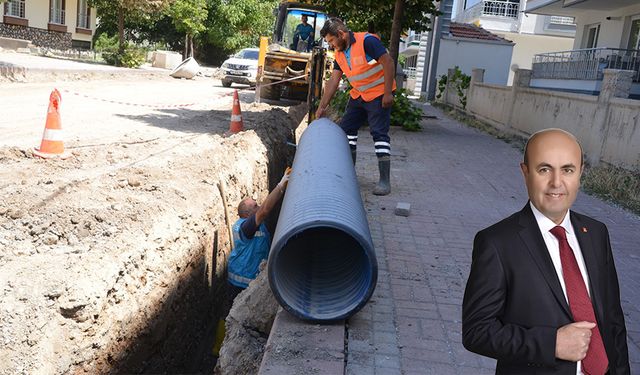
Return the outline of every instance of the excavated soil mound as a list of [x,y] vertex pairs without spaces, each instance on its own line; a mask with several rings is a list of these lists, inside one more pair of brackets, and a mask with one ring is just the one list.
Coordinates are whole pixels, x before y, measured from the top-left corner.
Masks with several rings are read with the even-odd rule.
[[182,372],[199,370],[194,358],[204,352],[200,344],[212,332],[205,328],[217,319],[217,305],[229,247],[229,228],[236,218],[235,206],[243,196],[252,196],[263,199],[291,160],[293,150],[285,143],[291,140],[305,110],[254,104],[243,107],[245,131],[235,135],[224,135],[229,120],[213,112],[189,119],[201,129],[198,133],[141,141],[120,142],[74,148],[72,157],[65,160],[42,160],[34,157],[30,149],[0,148],[0,311],[0,374],[102,373],[107,372]]

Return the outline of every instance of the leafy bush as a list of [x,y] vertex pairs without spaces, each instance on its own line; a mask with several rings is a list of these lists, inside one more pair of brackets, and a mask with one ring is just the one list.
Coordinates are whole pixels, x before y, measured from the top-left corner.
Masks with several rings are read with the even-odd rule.
[[146,50],[143,48],[131,44],[125,47],[125,51],[119,56],[119,65],[130,68],[137,68],[141,66],[146,60]]
[[118,50],[118,37],[114,35],[111,37],[104,33],[97,38],[95,45],[95,50],[100,53],[107,64],[117,66],[122,66],[130,68],[136,68],[140,66],[145,62],[146,56],[146,50],[131,43],[126,45],[124,52],[120,53]]
[[[402,126],[404,130],[411,131],[417,131],[421,129],[420,122],[422,114],[422,110],[413,104],[408,97],[408,91],[404,89],[396,91],[391,112],[391,126]],[[335,94],[330,103],[330,117],[333,121],[338,122],[342,116],[346,108],[350,96],[349,92],[351,88],[347,81],[347,87],[344,91],[339,89]]]
[[[463,109],[466,109],[467,101],[467,91],[470,85],[471,77],[465,74],[460,70],[458,66],[455,66],[455,70],[450,82],[448,82],[448,75],[443,75],[439,77],[437,90],[436,99],[441,99],[448,84],[457,94]],[[444,100],[446,101],[446,97]]]
[[444,74],[439,78],[438,83],[436,98],[437,99],[439,100],[442,96],[446,87],[448,78],[446,74]]
[[422,116],[422,110],[414,105],[408,97],[408,91],[404,89],[401,89],[396,91],[396,92],[391,113],[391,126],[402,126],[403,129],[409,131],[417,131],[421,129],[420,120]]

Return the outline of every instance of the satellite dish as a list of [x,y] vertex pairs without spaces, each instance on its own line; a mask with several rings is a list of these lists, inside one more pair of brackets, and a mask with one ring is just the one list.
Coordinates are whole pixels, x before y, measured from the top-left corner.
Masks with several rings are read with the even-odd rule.
[[518,64],[512,64],[510,68],[511,71],[516,72],[519,68]]

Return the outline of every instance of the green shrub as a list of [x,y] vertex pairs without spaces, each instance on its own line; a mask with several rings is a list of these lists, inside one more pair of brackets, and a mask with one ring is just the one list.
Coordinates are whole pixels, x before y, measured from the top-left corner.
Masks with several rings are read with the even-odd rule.
[[109,36],[105,33],[102,33],[96,40],[94,49],[101,53],[102,57],[107,64],[117,66],[121,66],[131,68],[136,68],[140,66],[145,62],[146,56],[146,50],[131,43],[128,43],[125,47],[124,52],[120,53],[118,50],[119,44],[117,36]]
[[[396,91],[391,112],[391,126],[402,126],[404,130],[411,131],[417,131],[421,129],[420,122],[422,114],[422,110],[414,105],[408,97],[408,91],[404,89]],[[339,89],[335,94],[330,103],[329,117],[335,122],[339,122],[346,108],[350,96],[349,92],[351,88],[347,81],[347,87],[344,91]]]
[[126,47],[124,53],[118,57],[120,57],[119,66],[122,66],[130,68],[137,68],[141,66],[145,62],[146,58],[146,49],[131,44]]
[[442,96],[446,87],[448,78],[446,74],[444,74],[439,78],[438,83],[436,98],[437,99],[439,100]]
[[[471,76],[464,74],[457,65],[454,68],[455,72],[451,78],[450,86],[455,90],[458,96],[463,109],[466,109],[467,101],[467,91],[470,85]],[[438,81],[438,91],[436,95],[436,99],[440,99],[443,94],[448,82],[448,75],[441,75]]]
[[391,126],[402,126],[403,129],[409,131],[417,131],[421,129],[420,120],[422,116],[422,110],[414,105],[408,97],[408,91],[404,89],[401,89],[396,91],[396,92],[391,113]]
[[98,52],[104,53],[105,52],[117,52],[118,48],[118,37],[115,35],[110,37],[107,33],[102,33],[96,40],[94,44],[94,49]]

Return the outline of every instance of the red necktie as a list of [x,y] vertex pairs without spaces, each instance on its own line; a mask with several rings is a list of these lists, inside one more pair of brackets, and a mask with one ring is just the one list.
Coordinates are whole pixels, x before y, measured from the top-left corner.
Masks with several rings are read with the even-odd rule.
[[[558,239],[559,243],[560,255],[564,280],[570,309],[573,315],[574,321],[585,321],[592,322],[597,324],[592,303],[589,296],[582,276],[575,257],[566,237],[565,229],[560,226],[556,226],[549,231]],[[582,361],[582,371],[588,375],[601,375],[605,373],[608,367],[608,361],[601,335],[597,326],[592,329],[592,334],[590,344],[586,356]]]

